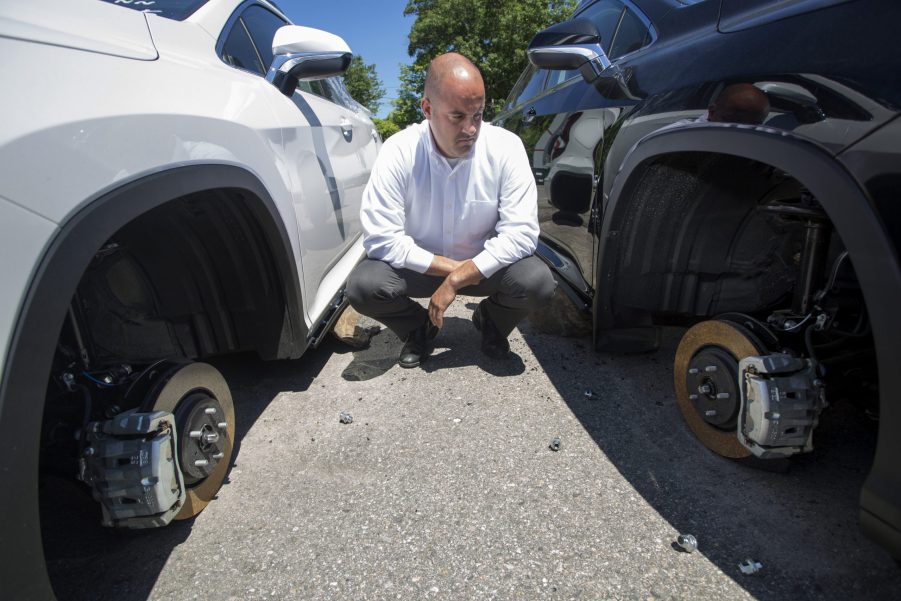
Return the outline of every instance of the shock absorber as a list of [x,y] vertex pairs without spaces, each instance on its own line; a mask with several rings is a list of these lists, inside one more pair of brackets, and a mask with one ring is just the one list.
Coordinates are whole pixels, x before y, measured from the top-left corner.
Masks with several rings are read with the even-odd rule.
[[794,291],[792,313],[799,316],[808,314],[812,306],[813,295],[820,285],[828,252],[832,230],[832,226],[816,199],[805,189],[801,195],[800,204],[775,204],[764,207],[765,211],[774,213],[784,218],[801,221],[805,229],[804,241],[800,260],[798,281]]

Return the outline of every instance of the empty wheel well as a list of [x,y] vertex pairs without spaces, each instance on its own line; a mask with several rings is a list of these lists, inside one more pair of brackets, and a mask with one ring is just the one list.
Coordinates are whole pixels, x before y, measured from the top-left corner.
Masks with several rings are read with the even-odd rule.
[[73,301],[83,340],[94,362],[150,362],[166,356],[200,357],[242,350],[255,350],[264,358],[277,358],[290,342],[282,340],[292,333],[292,320],[288,306],[289,285],[278,264],[283,248],[274,249],[253,206],[255,200],[243,191],[225,189],[197,192],[158,206],[125,224],[99,249],[80,281]]
[[[659,319],[684,317],[688,321],[727,312],[754,313],[790,304],[799,275],[806,231],[804,213],[818,213],[828,225],[828,218],[805,188],[788,174],[760,162],[732,156],[695,152],[659,157],[643,166],[620,201],[610,227],[616,242],[615,253],[606,255],[607,277],[614,287],[611,298],[612,310],[625,315],[652,314]],[[836,233],[831,238],[827,255],[834,258],[844,248]]]

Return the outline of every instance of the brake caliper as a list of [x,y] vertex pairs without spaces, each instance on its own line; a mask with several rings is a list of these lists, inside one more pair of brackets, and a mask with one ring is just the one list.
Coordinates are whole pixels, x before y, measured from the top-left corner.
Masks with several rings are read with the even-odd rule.
[[94,498],[102,504],[103,525],[132,528],[158,527],[167,525],[180,510],[184,497],[185,489],[175,447],[176,429],[174,416],[167,411],[144,412],[130,409],[107,421],[88,424],[86,436],[87,446],[82,453],[81,478],[92,487]]
[[815,363],[809,359],[802,359],[785,354],[746,357],[739,362],[739,377],[741,397],[741,404],[738,422],[738,437],[740,442],[759,458],[787,457],[794,454],[813,450],[812,433],[818,422],[819,414],[826,405],[823,384],[818,377]]

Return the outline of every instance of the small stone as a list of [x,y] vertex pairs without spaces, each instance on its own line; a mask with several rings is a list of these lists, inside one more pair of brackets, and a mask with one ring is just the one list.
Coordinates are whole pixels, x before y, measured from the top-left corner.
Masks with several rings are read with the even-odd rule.
[[343,424],[350,424],[354,421],[352,415],[346,412],[341,412],[339,415],[339,422]]

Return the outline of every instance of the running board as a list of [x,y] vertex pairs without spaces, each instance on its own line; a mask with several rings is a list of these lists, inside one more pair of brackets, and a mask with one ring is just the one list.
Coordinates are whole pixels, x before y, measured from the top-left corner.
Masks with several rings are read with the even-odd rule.
[[344,289],[342,288],[335,297],[331,300],[323,314],[322,318],[315,324],[311,328],[306,340],[308,345],[313,348],[317,347],[332,328],[344,309],[349,304]]
[[591,302],[590,287],[584,279],[576,265],[566,256],[539,240],[535,254],[541,259],[558,275],[558,288],[562,290],[580,311],[591,313]]

